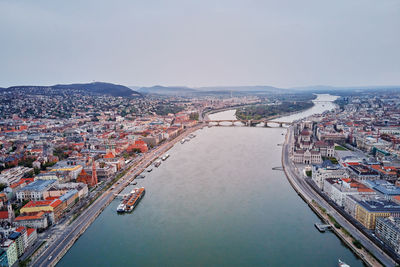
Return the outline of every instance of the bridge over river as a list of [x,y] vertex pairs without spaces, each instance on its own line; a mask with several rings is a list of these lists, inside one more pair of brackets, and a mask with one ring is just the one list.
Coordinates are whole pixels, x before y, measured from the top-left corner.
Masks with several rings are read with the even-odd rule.
[[266,127],[271,127],[267,124],[274,124],[280,126],[278,127],[289,126],[293,124],[290,122],[279,121],[273,120],[264,119],[256,120],[242,120],[236,119],[234,120],[205,120],[202,122],[206,123],[211,126],[243,126],[254,127],[260,124],[263,124],[265,128]]

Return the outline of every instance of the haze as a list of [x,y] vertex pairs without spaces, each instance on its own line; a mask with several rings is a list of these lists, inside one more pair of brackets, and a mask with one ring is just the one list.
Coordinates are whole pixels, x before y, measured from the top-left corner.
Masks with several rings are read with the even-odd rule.
[[195,1],[181,0],[157,1],[153,0],[139,1],[49,1],[28,1],[2,0],[0,6],[0,87],[25,84],[48,85],[59,83],[102,81],[131,85],[147,86],[156,84],[198,86],[221,85],[270,85],[282,87],[302,86],[320,84],[337,86],[400,85],[400,0],[323,1],[319,0],[294,1],[261,1],[207,0]]

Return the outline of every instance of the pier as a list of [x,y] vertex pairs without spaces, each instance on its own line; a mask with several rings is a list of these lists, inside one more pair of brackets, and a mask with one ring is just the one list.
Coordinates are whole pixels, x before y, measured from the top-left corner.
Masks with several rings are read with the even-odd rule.
[[315,223],[314,226],[321,232],[325,232],[327,230],[331,230],[331,225],[327,224],[319,223]]

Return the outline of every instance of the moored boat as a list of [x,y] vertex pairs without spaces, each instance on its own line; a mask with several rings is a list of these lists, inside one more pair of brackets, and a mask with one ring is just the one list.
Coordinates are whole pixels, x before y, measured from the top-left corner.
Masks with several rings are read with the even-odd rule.
[[157,167],[159,167],[161,163],[161,160],[158,160],[154,162],[154,166]]
[[140,179],[144,179],[145,177],[145,175],[144,174],[140,174],[135,178]]
[[118,206],[117,208],[117,212],[120,213],[126,212],[125,211],[125,205],[122,201]]
[[338,260],[338,266],[341,267],[349,267],[351,266],[341,260],[339,258]]
[[165,161],[168,157],[169,159],[169,156],[171,155],[167,154],[161,158],[163,160],[161,161]]
[[132,193],[128,198],[125,208],[126,213],[127,212],[131,212],[137,205],[145,193],[145,188],[143,187],[139,188],[135,188],[132,192]]

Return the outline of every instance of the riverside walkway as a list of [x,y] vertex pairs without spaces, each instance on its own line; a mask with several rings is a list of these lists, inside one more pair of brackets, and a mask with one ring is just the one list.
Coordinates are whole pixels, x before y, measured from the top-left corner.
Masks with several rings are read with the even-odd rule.
[[[339,213],[316,192],[308,184],[303,177],[304,177],[294,164],[290,158],[290,148],[293,138],[293,131],[292,127],[289,127],[282,150],[282,165],[286,175],[290,183],[295,190],[314,211],[322,217],[326,218],[328,214],[334,217],[336,221],[356,239],[381,262],[386,266],[395,266],[396,264],[394,260],[372,242],[351,223],[347,220]],[[341,232],[335,231],[338,236],[351,247],[354,252],[369,266],[383,266],[364,250],[355,249],[349,238],[341,234]],[[326,214],[324,214],[316,207],[315,202],[320,207],[326,210]]]
[[65,254],[74,243],[85,231],[97,217],[113,200],[129,183],[132,180],[156,159],[171,148],[176,143],[189,134],[205,126],[200,124],[187,130],[169,142],[164,144],[144,155],[144,157],[134,166],[112,187],[95,200],[80,216],[69,225],[65,227],[64,231],[53,240],[42,252],[31,261],[31,266],[55,266],[57,263]]

